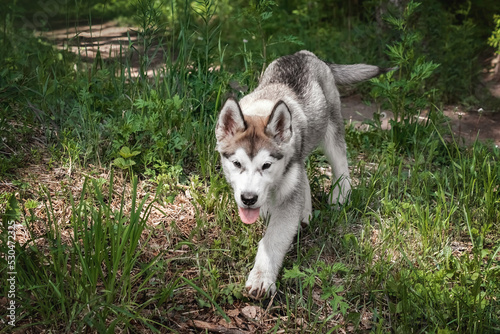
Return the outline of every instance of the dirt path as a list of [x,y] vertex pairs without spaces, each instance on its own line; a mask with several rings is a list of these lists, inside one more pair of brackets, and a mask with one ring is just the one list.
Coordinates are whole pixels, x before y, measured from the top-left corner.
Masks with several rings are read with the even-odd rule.
[[[462,108],[454,106],[446,106],[443,111],[444,115],[449,118],[448,122],[455,135],[459,138],[463,139],[465,143],[470,144],[477,138],[481,140],[492,140],[494,144],[500,147],[500,113],[484,111],[480,112],[476,111],[465,112]],[[357,95],[353,95],[342,99],[342,111],[344,118],[349,121],[360,123],[368,119],[373,119],[373,115],[377,110],[376,104],[368,105],[363,102],[361,96]],[[391,111],[385,111],[386,116],[382,121],[382,128],[388,128],[389,121],[392,117]],[[423,115],[421,118],[426,119]]]
[[[52,41],[60,49],[66,50],[80,56],[84,63],[92,64],[98,54],[103,61],[110,61],[117,60],[121,61],[124,66],[130,66],[130,75],[136,78],[139,74],[139,53],[142,53],[142,46],[139,39],[138,28],[130,26],[120,26],[115,22],[112,21],[90,26],[86,25],[80,26],[76,25],[70,28],[62,28],[40,33],[45,37]],[[151,77],[155,75],[155,70],[163,65],[163,53],[152,46],[147,54],[151,59],[150,67],[146,71],[147,76]]]

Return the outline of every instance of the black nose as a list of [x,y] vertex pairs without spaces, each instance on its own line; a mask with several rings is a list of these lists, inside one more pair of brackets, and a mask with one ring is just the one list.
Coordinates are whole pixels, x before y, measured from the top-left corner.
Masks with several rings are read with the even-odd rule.
[[242,193],[241,196],[242,203],[248,206],[254,205],[257,201],[258,197],[258,195],[251,193]]

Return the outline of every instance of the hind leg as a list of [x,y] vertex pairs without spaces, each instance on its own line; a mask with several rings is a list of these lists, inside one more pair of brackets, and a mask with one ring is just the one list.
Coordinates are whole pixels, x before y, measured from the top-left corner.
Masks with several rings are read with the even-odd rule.
[[346,145],[344,135],[343,123],[337,126],[334,122],[329,121],[323,144],[323,150],[332,168],[333,176],[332,182],[333,186],[329,199],[330,204],[334,206],[342,205],[349,200],[351,189],[351,184],[346,153]]
[[311,194],[310,185],[307,176],[307,172],[304,168],[303,174],[303,178],[305,183],[304,188],[305,188],[304,195],[305,204],[304,207],[301,217],[301,227],[304,228],[308,226],[311,218],[312,216],[312,205]]

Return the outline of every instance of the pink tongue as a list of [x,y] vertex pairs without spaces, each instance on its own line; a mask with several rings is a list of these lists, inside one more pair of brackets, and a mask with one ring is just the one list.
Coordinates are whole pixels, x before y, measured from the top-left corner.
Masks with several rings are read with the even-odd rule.
[[260,208],[252,209],[239,207],[239,214],[242,221],[246,224],[253,224],[259,217]]

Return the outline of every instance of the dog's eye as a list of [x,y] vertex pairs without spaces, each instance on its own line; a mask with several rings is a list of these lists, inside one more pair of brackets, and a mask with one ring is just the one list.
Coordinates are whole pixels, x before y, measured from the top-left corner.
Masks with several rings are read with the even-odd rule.
[[233,160],[233,164],[236,168],[240,169],[238,168],[241,168],[241,163],[239,161],[235,160],[234,162]]
[[267,162],[263,164],[262,169],[263,170],[269,169],[271,167],[271,163]]

